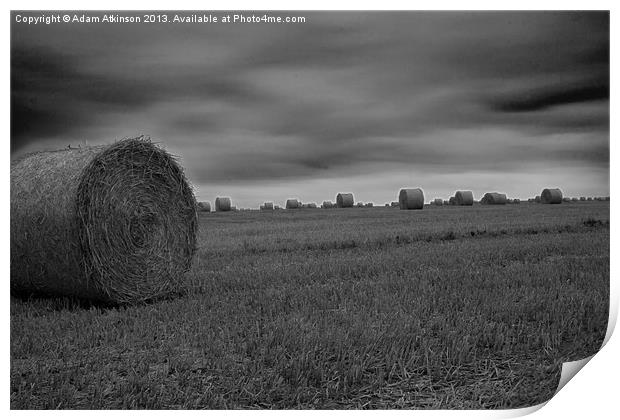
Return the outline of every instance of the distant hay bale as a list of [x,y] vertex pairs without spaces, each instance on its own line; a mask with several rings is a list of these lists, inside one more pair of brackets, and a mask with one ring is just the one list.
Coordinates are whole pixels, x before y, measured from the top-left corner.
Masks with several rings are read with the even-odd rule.
[[183,279],[183,273],[189,269],[196,246],[197,220],[197,203],[181,167],[168,153],[143,136],[108,145],[30,154],[11,163],[10,214],[10,280],[12,293],[34,293],[75,297],[113,303],[137,303],[164,296],[177,291]]
[[399,202],[395,201],[394,201],[390,203],[390,206],[393,207],[399,207]]
[[457,191],[455,195],[455,201],[456,205],[463,206],[472,206],[474,201],[473,195],[473,191]]
[[374,206],[375,205],[371,202],[369,202],[365,204],[365,207],[368,208],[373,208]]
[[422,209],[424,205],[424,196],[423,191],[419,188],[411,189],[413,188],[405,188],[400,190],[399,195],[399,205],[401,210]]
[[299,209],[301,206],[299,200],[295,199],[287,199],[285,206],[286,209]]
[[576,202],[580,200],[576,197],[572,197],[571,200],[572,202]]
[[354,197],[352,193],[338,193],[336,197],[336,203],[338,208],[346,208],[353,207],[354,205]]
[[274,210],[274,203],[272,202],[266,202],[260,207],[262,207],[262,211],[263,210],[269,211]]
[[317,208],[317,204],[312,202],[307,204],[307,208],[311,209],[315,209]]
[[364,206],[364,203],[362,202],[358,202],[357,204],[356,202],[356,207],[361,208],[365,207]]
[[452,196],[451,196],[448,201],[449,205],[453,206],[456,205],[456,197]]
[[334,204],[330,201],[324,201],[321,207],[324,209],[334,208]]
[[503,205],[507,204],[507,199],[506,194],[499,193],[495,192],[491,193],[486,193],[483,197],[481,201],[481,204],[490,205]]
[[514,202],[514,200],[510,198],[507,198],[507,204],[513,204]]
[[436,198],[435,200],[434,198],[433,204],[437,206],[442,206],[443,204],[443,200],[440,198]]
[[209,212],[211,211],[211,207],[209,202],[199,202],[198,205],[198,210],[202,212]]
[[536,203],[541,203],[541,196],[536,196],[534,200]]
[[215,201],[215,208],[216,212],[220,212],[231,211],[232,209],[231,199],[228,197],[217,197]]
[[563,197],[562,200],[562,202],[571,202],[571,199],[568,197]]
[[563,196],[561,191],[559,188],[551,189],[547,188],[542,191],[540,198],[540,202],[543,204],[561,204]]

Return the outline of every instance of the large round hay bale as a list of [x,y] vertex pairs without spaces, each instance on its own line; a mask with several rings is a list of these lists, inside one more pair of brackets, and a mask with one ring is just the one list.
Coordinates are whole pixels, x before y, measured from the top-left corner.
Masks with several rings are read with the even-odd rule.
[[486,193],[483,197],[481,201],[481,204],[490,205],[503,205],[507,204],[507,199],[506,194],[496,193],[498,192],[495,192],[491,193]]
[[419,188],[412,189],[410,188],[400,189],[399,196],[399,205],[401,210],[422,209],[424,205],[424,196],[423,191]]
[[336,204],[338,208],[344,208],[353,207],[354,205],[354,197],[352,193],[338,193],[336,197]]
[[10,216],[11,291],[17,293],[34,293],[69,296],[115,303],[134,303],[161,297],[177,290],[185,272],[189,269],[196,246],[197,218],[197,202],[181,168],[169,154],[143,137],[121,141],[110,145],[30,154],[11,163]]
[[561,191],[559,188],[551,189],[547,188],[542,191],[540,198],[540,202],[544,204],[561,204],[563,196]]
[[440,198],[436,198],[435,200],[434,198],[433,204],[437,206],[442,206],[443,204],[443,200]]
[[233,207],[231,203],[231,199],[228,197],[217,197],[215,201],[215,206],[216,212],[222,212],[229,211],[233,210]]
[[211,207],[209,202],[199,202],[198,205],[198,210],[202,212],[209,212],[211,211]]
[[287,199],[285,207],[287,209],[299,209],[301,206],[301,204],[298,199]]
[[463,206],[472,206],[474,201],[473,192],[471,191],[457,191],[455,195],[455,197],[456,205]]

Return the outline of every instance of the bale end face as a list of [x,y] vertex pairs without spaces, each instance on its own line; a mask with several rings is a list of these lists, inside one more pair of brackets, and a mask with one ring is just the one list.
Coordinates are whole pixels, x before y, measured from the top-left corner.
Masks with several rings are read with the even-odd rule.
[[[64,295],[115,303],[134,303],[161,297],[177,290],[184,274],[189,269],[196,247],[197,203],[181,168],[171,156],[144,137],[119,141],[113,145],[31,154],[11,164],[11,290],[18,292],[24,291],[53,295]],[[36,220],[46,220],[43,225]]]

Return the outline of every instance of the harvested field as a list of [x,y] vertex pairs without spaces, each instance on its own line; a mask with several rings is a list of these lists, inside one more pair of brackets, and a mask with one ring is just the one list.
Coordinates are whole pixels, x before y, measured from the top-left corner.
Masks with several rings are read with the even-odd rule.
[[599,349],[606,330],[609,294],[609,202],[592,201],[578,205],[546,206],[524,203],[518,206],[442,206],[409,213],[382,207],[314,212],[231,212],[199,215],[198,250],[191,270],[185,280],[183,297],[130,307],[91,307],[69,299],[11,298],[10,408],[452,408],[465,409],[525,407],[550,399],[557,387],[562,362],[589,356]]

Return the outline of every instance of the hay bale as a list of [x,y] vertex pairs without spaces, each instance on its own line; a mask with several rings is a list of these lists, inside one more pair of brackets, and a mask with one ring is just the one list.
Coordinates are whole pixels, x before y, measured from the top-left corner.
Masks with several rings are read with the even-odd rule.
[[266,202],[261,206],[262,208],[261,210],[271,211],[274,210],[274,203],[272,202]]
[[437,206],[442,206],[443,204],[443,200],[440,198],[436,198],[435,200],[434,198],[433,204]]
[[324,209],[334,208],[334,204],[330,201],[324,201],[321,207]]
[[542,191],[540,198],[540,202],[543,204],[561,204],[563,196],[561,191],[559,188],[551,189],[547,188]]
[[449,205],[456,205],[456,199],[453,195],[452,197],[450,197],[448,201]]
[[481,201],[481,204],[488,205],[504,205],[507,203],[507,199],[506,194],[496,193],[498,192],[494,192],[490,193],[486,193],[483,197]]
[[365,204],[365,207],[368,208],[373,208],[374,206],[375,205],[371,202],[369,202]]
[[298,209],[301,207],[301,203],[296,199],[287,199],[285,206],[286,209]]
[[507,198],[507,204],[513,204],[514,202],[514,200],[510,198]]
[[571,200],[572,202],[576,202],[580,200],[576,197],[572,197]]
[[232,211],[233,207],[231,203],[231,199],[228,197],[217,197],[215,201],[215,208],[216,212],[221,212]]
[[571,201],[572,200],[568,197],[563,197],[562,200],[562,202],[565,202],[570,203]]
[[365,207],[364,206],[364,203],[362,202],[358,202],[357,204],[356,202],[356,207],[361,208]]
[[405,188],[400,190],[399,195],[399,205],[401,210],[422,209],[424,204],[424,196],[423,192],[420,188],[410,189]]
[[209,202],[199,202],[198,205],[198,211],[205,212],[209,212],[211,211],[211,207]]
[[455,197],[456,205],[463,206],[472,206],[474,201],[473,192],[471,191],[457,191],[455,195]]
[[317,209],[317,204],[312,202],[313,203],[309,203],[305,206],[309,209]]
[[541,203],[541,196],[536,196],[534,200],[536,203]]
[[399,207],[399,202],[395,201],[394,201],[390,203],[390,206],[394,208],[397,207]]
[[338,208],[346,208],[353,207],[354,205],[354,197],[352,193],[338,193],[336,197],[336,203]]
[[10,238],[11,292],[69,296],[114,303],[135,303],[157,298],[178,290],[183,278],[183,273],[189,269],[196,246],[197,220],[197,203],[181,167],[169,154],[143,137],[121,141],[110,145],[30,154],[11,163],[10,216]]

